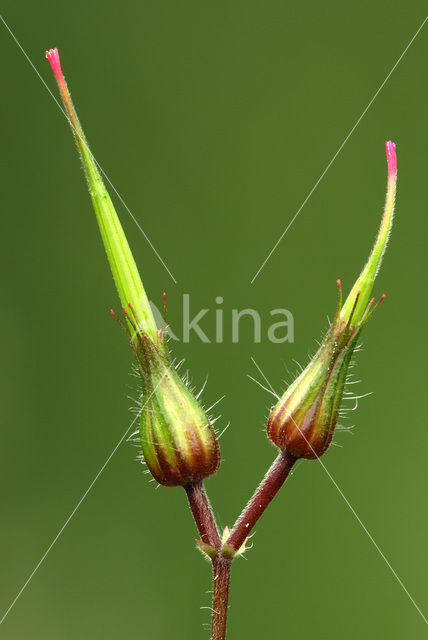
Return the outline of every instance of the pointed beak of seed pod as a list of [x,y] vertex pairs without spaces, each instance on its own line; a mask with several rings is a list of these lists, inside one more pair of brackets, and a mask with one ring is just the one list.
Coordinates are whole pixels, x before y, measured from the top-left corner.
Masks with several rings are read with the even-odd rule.
[[53,48],[55,49],[51,49],[45,53],[46,57],[48,60],[54,73],[56,79],[59,84],[65,83],[65,81],[61,68],[59,54],[57,48]]
[[130,303],[136,311],[147,333],[153,340],[158,341],[157,328],[150,305],[126,237],[110,197],[103,183],[98,167],[90,150],[71,98],[69,90],[62,71],[58,51],[55,47],[46,52],[46,56],[51,66],[59,87],[65,108],[81,157],[88,183],[93,205],[106,252],[122,305],[127,308]]
[[387,192],[384,212],[377,238],[367,262],[363,270],[354,285],[345,303],[341,312],[341,318],[342,322],[348,322],[353,308],[356,295],[360,291],[360,297],[356,308],[353,313],[353,324],[356,325],[362,319],[370,300],[374,282],[382,261],[392,226],[396,193],[397,175],[397,166],[396,147],[395,143],[388,141],[386,144],[386,151],[388,170]]

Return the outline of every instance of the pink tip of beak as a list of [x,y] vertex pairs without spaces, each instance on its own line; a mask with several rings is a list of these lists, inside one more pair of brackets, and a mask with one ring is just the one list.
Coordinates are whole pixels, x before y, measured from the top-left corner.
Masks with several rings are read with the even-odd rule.
[[60,60],[57,48],[46,51],[46,57],[48,60],[54,73],[56,79],[58,83],[64,82],[64,77],[61,69]]
[[395,176],[397,172],[397,166],[396,147],[395,143],[391,141],[386,141],[386,152],[388,168],[388,176]]

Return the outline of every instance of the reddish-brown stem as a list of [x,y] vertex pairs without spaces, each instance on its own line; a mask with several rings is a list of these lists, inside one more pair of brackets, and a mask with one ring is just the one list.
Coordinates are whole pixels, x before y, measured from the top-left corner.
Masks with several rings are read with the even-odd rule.
[[197,527],[203,543],[215,549],[211,556],[213,568],[213,591],[211,640],[226,640],[226,631],[231,564],[233,559],[234,551],[238,551],[256,523],[285,481],[296,461],[295,456],[281,451],[236,523],[226,543],[223,547],[211,507],[202,482],[188,485],[184,487],[186,491],[190,507]]
[[270,468],[248,504],[237,521],[233,529],[226,542],[226,547],[231,547],[237,551],[243,544],[256,523],[285,481],[289,474],[297,458],[286,452],[280,452],[278,456]]
[[231,560],[218,555],[213,561],[213,591],[212,614],[212,619],[211,640],[225,640],[227,619]]
[[218,551],[221,549],[221,541],[219,533],[210,504],[202,481],[188,485],[184,487],[186,491],[190,507],[201,538],[202,542],[213,547]]

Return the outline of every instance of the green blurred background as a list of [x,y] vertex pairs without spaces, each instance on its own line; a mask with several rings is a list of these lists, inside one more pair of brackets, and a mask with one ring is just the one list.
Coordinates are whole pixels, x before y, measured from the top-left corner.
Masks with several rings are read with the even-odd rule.
[[[213,339],[215,296],[224,297],[225,343],[173,343],[175,355],[184,358],[197,386],[210,374],[204,399],[209,405],[225,393],[218,427],[231,423],[222,440],[223,465],[207,485],[220,525],[231,525],[276,453],[263,432],[271,397],[246,376],[258,376],[252,355],[278,390],[313,349],[335,307],[337,277],[348,290],[366,258],[381,216],[386,182],[385,139],[398,142],[399,180],[396,225],[375,292],[389,298],[367,330],[356,370],[359,394],[374,391],[352,415],[355,433],[340,435],[322,460],[420,607],[427,612],[426,409],[426,260],[427,208],[426,61],[428,25],[422,30],[253,285],[250,280],[424,19],[425,2],[291,3],[276,1],[188,2],[5,2],[1,13],[54,95],[58,92],[43,50],[57,45],[78,111],[95,155],[177,279],[175,285],[121,204],[115,200],[150,296],[155,302],[167,291],[170,323],[180,333],[183,293],[190,293],[192,310],[211,309],[201,325]],[[6,610],[128,426],[137,382],[130,374],[132,355],[108,310],[119,305],[106,262],[76,150],[64,117],[8,32],[2,28],[3,89],[2,344],[1,515],[1,616]],[[0,638],[194,640],[208,635],[210,570],[194,550],[195,531],[181,489],[155,489],[134,459],[137,452],[129,443],[120,447],[0,628]],[[319,463],[302,462],[256,529],[253,549],[233,567],[229,638],[358,639],[417,639],[426,637],[426,625]],[[295,319],[295,342],[276,346],[265,338],[271,308],[289,308]],[[230,309],[256,308],[262,317],[263,342],[254,345],[250,324],[242,321],[241,342],[231,344]]]

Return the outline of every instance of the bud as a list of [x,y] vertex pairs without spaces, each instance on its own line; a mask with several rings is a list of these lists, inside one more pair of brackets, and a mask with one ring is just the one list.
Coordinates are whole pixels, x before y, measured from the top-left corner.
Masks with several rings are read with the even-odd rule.
[[153,339],[157,341],[157,332],[156,325],[145,290],[125,235],[110,197],[104,185],[95,160],[89,148],[82,128],[78,118],[61,68],[59,55],[57,49],[51,49],[45,53],[54,73],[81,157],[88,182],[91,197],[105,249],[122,305],[127,308],[128,304],[132,305],[142,322],[145,330]]
[[126,327],[122,324],[135,351],[139,365],[143,388],[144,403],[141,415],[140,430],[141,443],[144,459],[151,473],[160,484],[167,486],[186,485],[196,483],[216,472],[220,463],[220,452],[214,429],[208,417],[196,398],[171,364],[163,348],[157,344],[143,331],[133,308],[130,306],[133,318],[124,310],[126,316],[134,331],[132,337]]
[[339,294],[336,314],[319,349],[307,367],[284,394],[272,411],[268,421],[267,432],[269,437],[275,445],[297,457],[311,459],[321,456],[330,444],[336,424],[345,384],[348,368],[361,331],[375,309],[384,299],[384,294],[374,307],[374,298],[370,298],[373,286],[386,246],[392,224],[397,177],[395,146],[393,142],[386,142],[388,168],[388,186],[384,214],[377,238],[367,263],[342,308],[341,284],[338,280]]

